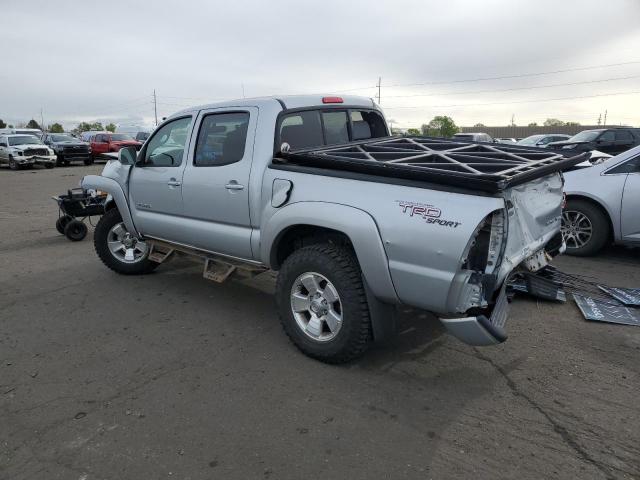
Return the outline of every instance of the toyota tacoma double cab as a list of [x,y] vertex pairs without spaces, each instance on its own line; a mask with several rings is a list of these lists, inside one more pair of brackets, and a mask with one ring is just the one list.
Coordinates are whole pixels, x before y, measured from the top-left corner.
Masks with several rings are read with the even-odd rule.
[[183,253],[203,259],[205,278],[221,282],[232,276],[251,276],[270,270],[277,271],[276,302],[284,331],[303,353],[329,363],[345,362],[362,354],[371,342],[383,340],[394,332],[394,307],[400,304],[435,312],[451,333],[471,345],[492,345],[506,340],[507,281],[512,271],[541,269],[564,246],[560,235],[563,182],[561,171],[585,159],[533,148],[425,137],[391,137],[382,111],[372,99],[359,97],[293,96],[276,98],[245,99],[186,109],[165,120],[151,135],[139,152],[126,146],[105,167],[101,175],[85,176],[81,186],[111,194],[94,234],[95,251],[106,266],[121,274],[147,274],[175,255]]

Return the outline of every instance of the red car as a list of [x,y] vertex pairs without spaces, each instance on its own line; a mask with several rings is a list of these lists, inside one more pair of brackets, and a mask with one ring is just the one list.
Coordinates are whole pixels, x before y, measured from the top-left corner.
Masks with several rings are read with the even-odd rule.
[[141,147],[142,143],[137,141],[129,135],[120,133],[98,133],[93,136],[90,143],[91,147],[91,152],[93,159],[104,153],[113,152],[118,152],[122,147],[129,146],[134,146],[138,151]]

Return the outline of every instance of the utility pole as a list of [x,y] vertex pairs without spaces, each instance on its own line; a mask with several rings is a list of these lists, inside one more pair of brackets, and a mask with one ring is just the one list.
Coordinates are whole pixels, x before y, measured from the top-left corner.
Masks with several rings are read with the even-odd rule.
[[515,114],[512,114],[511,121],[511,127],[515,127],[515,123],[514,118],[515,120]]
[[597,121],[597,125],[600,126],[602,121],[602,113],[600,113]]
[[154,88],[153,93],[154,108],[155,122],[155,123],[156,128],[158,124],[157,115],[157,100],[156,91]]
[[244,85],[245,84],[241,83],[242,93],[242,97],[245,98],[245,92]]
[[378,104],[381,105],[381,77],[379,77],[378,84],[377,83],[378,91]]
[[606,126],[607,122],[607,115],[608,111],[606,110],[605,109],[604,122],[604,126]]
[[41,116],[41,121],[40,125],[42,130],[44,131],[46,130],[44,125],[43,114],[43,109],[41,106],[41,112],[40,110]]

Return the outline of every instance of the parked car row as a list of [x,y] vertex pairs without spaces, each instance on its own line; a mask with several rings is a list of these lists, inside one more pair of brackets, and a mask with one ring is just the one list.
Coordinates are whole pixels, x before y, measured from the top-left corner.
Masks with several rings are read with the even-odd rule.
[[0,132],[0,164],[8,164],[11,169],[27,168],[36,165],[42,165],[48,168],[56,166],[67,166],[74,162],[80,162],[90,166],[101,154],[119,151],[123,146],[132,146],[139,150],[143,143],[126,134],[120,133],[102,132],[87,132],[79,139],[67,133],[45,133],[31,129],[27,129],[22,133],[15,133],[15,129],[6,129],[12,133]]

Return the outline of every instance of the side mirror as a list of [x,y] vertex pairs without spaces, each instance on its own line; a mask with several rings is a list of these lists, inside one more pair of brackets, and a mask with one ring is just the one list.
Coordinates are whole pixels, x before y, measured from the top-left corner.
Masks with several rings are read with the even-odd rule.
[[118,161],[123,165],[135,165],[137,157],[137,152],[134,146],[127,146],[120,149],[118,153]]

